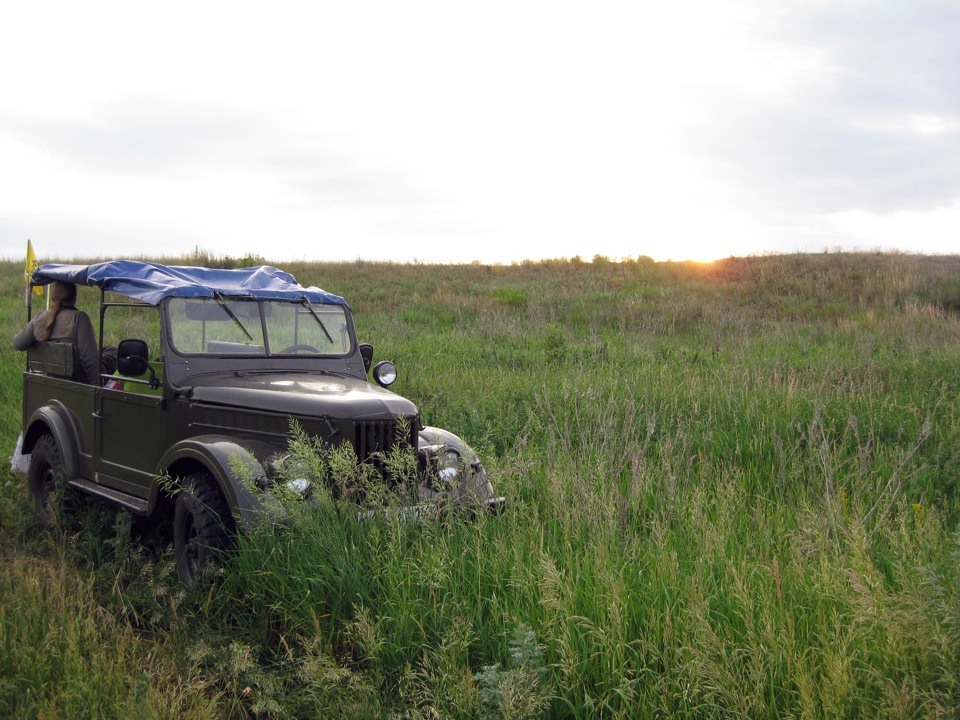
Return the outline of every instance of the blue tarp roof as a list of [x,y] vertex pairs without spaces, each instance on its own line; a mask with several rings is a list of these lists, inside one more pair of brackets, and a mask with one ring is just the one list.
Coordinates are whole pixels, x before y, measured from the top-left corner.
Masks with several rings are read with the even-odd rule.
[[155,263],[126,260],[117,260],[88,265],[45,264],[36,269],[32,276],[32,283],[40,285],[58,281],[94,286],[154,305],[166,297],[213,297],[216,293],[226,297],[238,297],[264,299],[301,300],[305,298],[311,302],[346,305],[345,299],[316,287],[302,287],[291,274],[269,266],[234,269],[216,269],[181,266],[168,266]]

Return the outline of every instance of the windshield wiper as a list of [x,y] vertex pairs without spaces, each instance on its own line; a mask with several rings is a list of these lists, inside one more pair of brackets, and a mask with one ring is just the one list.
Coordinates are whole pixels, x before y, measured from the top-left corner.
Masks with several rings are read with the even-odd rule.
[[253,341],[253,337],[247,330],[239,319],[229,307],[224,300],[222,295],[219,293],[214,293],[214,298],[217,303],[242,331],[251,342]]
[[313,308],[307,297],[303,297],[301,301],[302,305],[307,308],[309,312],[323,331],[331,345],[333,345],[334,341],[324,324]]

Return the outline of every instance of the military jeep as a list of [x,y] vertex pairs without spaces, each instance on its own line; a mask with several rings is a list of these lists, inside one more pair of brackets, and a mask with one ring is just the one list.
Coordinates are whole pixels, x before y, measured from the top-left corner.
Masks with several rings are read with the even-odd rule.
[[418,476],[410,508],[417,510],[442,502],[471,509],[499,510],[505,499],[496,496],[479,457],[462,439],[445,430],[424,426],[414,403],[386,389],[397,377],[396,367],[387,360],[373,365],[373,346],[358,343],[350,309],[344,299],[315,287],[303,287],[289,274],[268,266],[229,270],[172,266],[136,261],[112,261],[88,265],[43,264],[31,276],[33,286],[64,281],[100,289],[99,344],[102,359],[110,340],[117,345],[117,372],[102,374],[100,386],[71,381],[72,347],[40,342],[29,351],[23,379],[23,454],[30,454],[28,487],[43,519],[51,520],[53,494],[61,487],[112,503],[134,514],[157,519],[171,531],[178,573],[188,586],[211,556],[228,546],[233,533],[264,517],[264,491],[280,483],[307,501],[315,483],[331,482],[331,478],[301,477],[292,480],[280,471],[295,427],[329,447],[350,444],[359,463],[374,465],[384,483],[393,482],[383,457],[399,446],[417,454]]

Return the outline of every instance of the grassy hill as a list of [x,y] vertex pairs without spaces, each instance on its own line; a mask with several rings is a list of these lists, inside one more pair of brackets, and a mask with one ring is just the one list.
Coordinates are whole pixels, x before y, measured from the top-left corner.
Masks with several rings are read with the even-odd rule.
[[[826,254],[733,258],[712,264],[557,260],[508,266],[283,263],[299,280],[347,297],[362,338],[401,368],[396,390],[417,403],[426,422],[457,432],[480,451],[510,509],[499,518],[443,518],[412,527],[387,520],[368,522],[330,508],[242,538],[232,559],[204,591],[189,596],[177,585],[168,551],[152,546],[127,516],[96,506],[82,507],[58,533],[39,532],[18,476],[0,476],[0,715],[12,717],[583,717],[955,717],[960,701],[960,256]],[[8,456],[19,432],[21,354],[0,346],[0,446]],[[11,338],[23,321],[21,264],[0,262],[0,315]],[[94,310],[94,292],[81,290],[81,306]]]

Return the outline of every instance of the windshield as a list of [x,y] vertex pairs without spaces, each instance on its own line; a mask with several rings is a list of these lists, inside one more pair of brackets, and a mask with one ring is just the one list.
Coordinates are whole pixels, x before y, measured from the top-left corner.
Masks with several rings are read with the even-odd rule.
[[211,298],[171,298],[167,306],[171,342],[178,353],[196,355],[307,355],[342,356],[351,353],[351,341],[348,320],[343,306],[296,301],[263,301],[217,297]]

